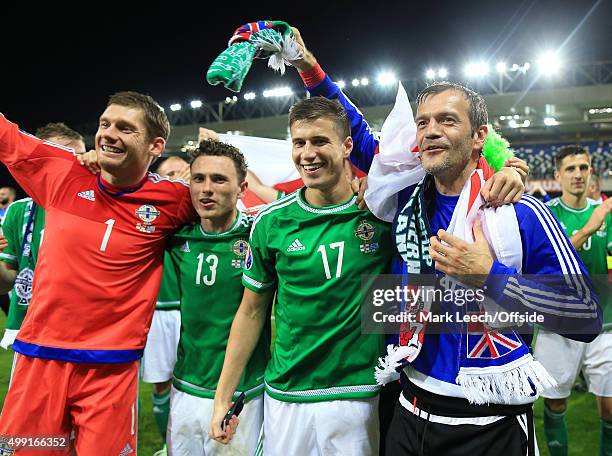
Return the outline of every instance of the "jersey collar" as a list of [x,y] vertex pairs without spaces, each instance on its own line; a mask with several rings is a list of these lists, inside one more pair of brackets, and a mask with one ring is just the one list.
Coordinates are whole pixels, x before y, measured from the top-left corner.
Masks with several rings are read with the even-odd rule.
[[134,186],[126,188],[122,187],[118,187],[111,184],[107,182],[103,181],[100,174],[98,174],[97,179],[98,187],[105,193],[111,196],[116,197],[136,192],[142,187],[148,178],[148,172],[141,181]]

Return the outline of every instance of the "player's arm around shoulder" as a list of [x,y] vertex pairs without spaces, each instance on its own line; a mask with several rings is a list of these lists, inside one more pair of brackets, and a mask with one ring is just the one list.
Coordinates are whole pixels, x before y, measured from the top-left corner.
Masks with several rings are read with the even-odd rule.
[[225,357],[214,400],[214,409],[211,423],[210,436],[220,442],[226,444],[232,439],[239,421],[234,417],[226,429],[222,430],[221,423],[226,413],[232,405],[232,397],[238,385],[243,372],[260,337],[267,315],[267,307],[271,303],[274,290],[269,289],[258,292],[245,288],[242,300],[233,321],[227,346]]

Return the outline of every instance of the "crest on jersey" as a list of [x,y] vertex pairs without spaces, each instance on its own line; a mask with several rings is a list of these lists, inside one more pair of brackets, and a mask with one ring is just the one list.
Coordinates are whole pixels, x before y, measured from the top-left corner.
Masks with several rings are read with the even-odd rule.
[[366,221],[361,221],[355,231],[355,235],[362,241],[369,241],[375,236],[376,230],[374,226],[370,223]]
[[159,217],[160,213],[153,205],[142,205],[135,212],[145,225],[150,225]]
[[19,299],[18,304],[23,305],[28,305],[32,295],[32,288],[34,273],[32,269],[28,268],[23,268],[16,277],[14,285],[14,291]]
[[234,254],[238,256],[240,258],[244,258],[246,257],[249,246],[247,241],[243,239],[242,239],[235,241],[232,246],[232,250]]

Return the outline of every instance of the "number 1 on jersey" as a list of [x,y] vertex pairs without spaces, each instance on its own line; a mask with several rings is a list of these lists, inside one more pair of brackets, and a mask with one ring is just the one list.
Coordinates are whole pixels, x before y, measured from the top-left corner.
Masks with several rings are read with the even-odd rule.
[[[343,259],[344,241],[329,244],[330,249],[339,249],[335,277],[338,278],[341,276]],[[332,278],[329,266],[325,245],[320,245],[318,250],[321,254],[322,258],[325,275],[328,280]]]
[[100,248],[100,252],[105,252],[115,221],[114,219],[110,219],[104,222],[107,226]]

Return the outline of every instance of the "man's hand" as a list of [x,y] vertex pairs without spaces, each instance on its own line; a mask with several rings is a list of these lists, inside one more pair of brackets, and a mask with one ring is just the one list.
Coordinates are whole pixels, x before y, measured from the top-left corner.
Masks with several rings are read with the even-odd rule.
[[522,175],[518,168],[514,167],[504,167],[496,173],[486,182],[484,187],[480,193],[486,202],[493,206],[499,206],[511,203],[517,203],[523,195],[525,189],[525,185],[522,179]]
[[588,221],[580,231],[584,231],[587,236],[590,236],[598,230],[602,225],[606,217],[612,210],[612,198],[608,198],[600,205],[594,209],[592,214]]
[[364,194],[367,187],[367,176],[360,178],[354,178],[351,182],[351,188],[353,193],[357,195],[357,205],[359,209],[368,209],[367,205],[364,198]]
[[211,428],[208,435],[213,439],[223,444],[228,444],[234,436],[239,422],[238,418],[234,415],[230,420],[224,431],[221,427],[222,422],[227,412],[234,403],[219,403],[215,400],[214,405],[213,414],[211,420]]
[[294,27],[292,27],[294,38],[297,44],[302,56],[301,58],[290,62],[293,66],[297,68],[301,73],[306,72],[312,69],[317,63],[317,61],[313,54],[307,49],[305,44],[298,29]]
[[198,143],[200,143],[206,140],[220,140],[218,134],[214,131],[203,127],[199,127],[198,136]]
[[511,157],[504,163],[504,167],[511,167],[515,169],[519,173],[524,184],[526,184],[527,179],[529,174],[529,167],[525,161],[519,158],[515,157]]
[[477,220],[474,225],[473,230],[475,242],[471,244],[443,230],[439,230],[436,236],[430,237],[430,255],[435,264],[435,269],[445,274],[459,278],[475,286],[483,286],[493,264],[493,258],[487,241],[482,230],[481,221]]
[[76,157],[80,164],[86,167],[92,174],[96,175],[100,173],[101,169],[98,162],[97,154],[95,150],[91,150],[83,154],[77,154]]
[[8,246],[8,242],[6,238],[3,234],[0,234],[0,252],[4,251]]

